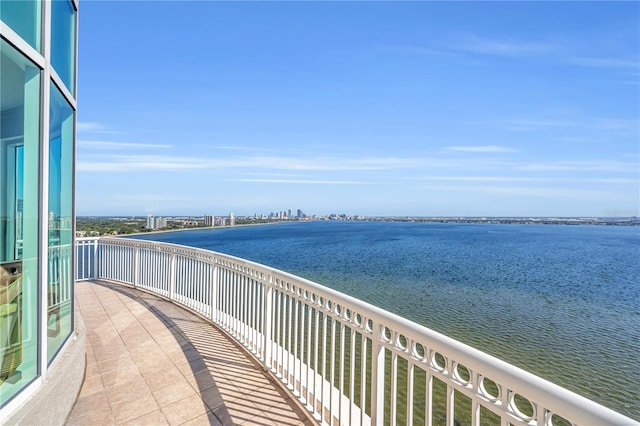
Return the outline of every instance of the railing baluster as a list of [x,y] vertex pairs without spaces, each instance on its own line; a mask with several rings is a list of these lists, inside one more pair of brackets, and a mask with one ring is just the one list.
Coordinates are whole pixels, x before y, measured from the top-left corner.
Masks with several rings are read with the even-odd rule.
[[[326,417],[325,410],[326,404],[327,402],[325,396],[325,384],[327,380],[327,325],[328,319],[323,310],[322,315],[323,330],[322,343],[322,368],[321,393],[320,397],[322,402],[321,409],[321,414],[323,421]],[[332,425],[331,420],[329,417],[329,424]],[[329,398],[331,397],[331,393],[329,391]]]
[[361,386],[360,402],[361,418],[361,426],[365,425],[364,418],[366,414],[366,407],[367,401],[366,396],[368,392],[367,382],[366,377],[367,379],[368,362],[367,364],[368,354],[367,348],[368,344],[368,339],[363,331],[361,338],[361,372],[360,370],[361,376],[360,380]]
[[278,284],[277,301],[277,310],[275,318],[277,322],[276,359],[278,373],[282,379],[286,379],[284,372],[284,367],[283,363],[284,357],[284,327],[283,302],[283,292]]
[[286,346],[287,350],[287,378],[286,383],[290,384],[295,394],[295,378],[293,384],[291,384],[291,378],[292,374],[291,369],[291,360],[293,356],[293,333],[292,329],[293,323],[293,297],[289,292],[287,295],[287,333],[286,331],[287,342]]
[[217,324],[218,322],[218,266],[214,258],[213,261],[210,265],[211,273],[210,300],[210,312],[209,316],[212,323]]
[[407,376],[407,381],[406,379],[407,387],[407,398],[406,405],[407,425],[413,425],[414,419],[414,374],[415,370],[414,363],[410,360],[408,361]]
[[343,423],[343,406],[342,401],[345,388],[345,373],[344,369],[345,365],[345,338],[346,328],[343,320],[340,323],[340,347],[339,370],[339,383],[338,410],[339,424],[342,425]]
[[333,425],[335,417],[337,417],[335,412],[336,408],[335,393],[335,357],[336,347],[335,343],[336,339],[336,321],[329,315],[331,338],[329,351],[330,367],[329,389],[330,393],[329,399],[330,405],[330,425]]
[[301,397],[302,393],[302,384],[298,370],[298,361],[299,357],[298,352],[298,334],[299,326],[298,322],[299,308],[297,299],[293,298],[294,309],[293,340],[293,353],[294,351],[293,361],[294,365],[293,370],[293,379],[294,393]]
[[[351,402],[349,405],[349,411],[348,424],[354,424],[354,418],[353,420],[354,410],[354,406],[356,403],[355,398],[356,368],[355,370],[356,347],[357,332],[355,331],[353,327],[350,327],[349,337],[350,341],[350,357],[349,372],[350,370],[349,379],[349,401]],[[361,392],[364,387],[364,385],[361,385]],[[352,312],[351,314],[353,319],[354,312]]]
[[172,250],[170,256],[170,263],[169,286],[169,299],[173,301],[175,298],[176,276],[176,255],[175,250]]
[[455,398],[454,394],[455,390],[448,382],[446,385],[446,426],[454,426],[455,416]]
[[[308,364],[305,364],[308,353],[307,346],[309,340],[309,336],[307,333],[307,329],[308,315],[306,307],[306,303],[301,301],[300,304],[300,356],[299,360],[300,366],[300,399],[305,405],[308,397]],[[300,296],[304,297],[304,292],[302,292]]]
[[272,319],[273,297],[272,277],[270,274],[266,280],[266,284],[262,293],[263,301],[263,344],[264,362],[265,368],[270,369],[272,368],[272,344],[273,340],[272,331]]
[[313,399],[312,403],[313,407],[313,413],[317,413],[318,401],[319,401],[318,396],[318,377],[322,371],[319,365],[319,349],[320,335],[319,331],[320,327],[320,315],[319,310],[316,303],[314,310],[315,314],[314,341],[314,366],[313,385],[314,383]]
[[390,422],[391,426],[395,426],[397,422],[397,397],[398,389],[397,384],[398,380],[398,355],[392,351],[391,360],[390,395]]
[[[433,426],[433,375],[431,374],[429,369],[426,369],[425,384],[426,389],[425,396],[425,424],[428,426]],[[431,357],[427,357],[428,360]]]
[[135,287],[139,287],[140,280],[138,274],[141,269],[141,265],[139,261],[139,252],[140,244],[135,244],[127,249],[130,258],[129,265],[129,270],[127,271],[126,278],[129,284]]
[[383,424],[384,420],[384,403],[385,361],[385,347],[379,342],[382,332],[381,325],[374,323],[372,342],[372,361],[371,380],[372,384],[371,395],[371,420],[373,425]]

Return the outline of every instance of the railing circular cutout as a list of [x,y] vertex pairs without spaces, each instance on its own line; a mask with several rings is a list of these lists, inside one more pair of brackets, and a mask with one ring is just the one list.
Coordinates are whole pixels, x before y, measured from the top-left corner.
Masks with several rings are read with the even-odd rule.
[[453,368],[453,374],[455,379],[462,384],[467,385],[471,383],[472,374],[470,370],[465,366],[455,361]]
[[573,424],[564,418],[558,415],[553,413],[549,413],[548,418],[548,419],[545,423],[545,425],[554,426],[574,426]]
[[479,382],[479,388],[482,395],[489,400],[493,402],[498,402],[501,398],[501,387],[494,381],[486,377],[481,376]]
[[430,365],[437,370],[443,372],[445,372],[447,368],[447,358],[443,355],[438,352],[433,352],[431,359]]
[[509,406],[513,413],[514,413],[519,417],[528,423],[536,419],[536,410],[534,404],[532,404],[530,400],[516,393],[512,393],[509,402]]
[[356,325],[361,326],[362,326],[362,315],[358,313],[356,313],[354,317],[354,321]]
[[385,326],[381,327],[380,339],[385,342],[390,343],[391,343],[391,339],[392,333],[391,329]]
[[424,361],[426,356],[426,351],[425,347],[421,344],[417,342],[413,344],[412,349],[412,355],[416,358],[422,361]]
[[399,333],[396,339],[396,345],[400,350],[405,351],[407,350],[407,339],[404,335],[400,334]]
[[351,310],[347,308],[347,309],[344,310],[344,317],[347,321],[351,322],[352,320],[353,314]]

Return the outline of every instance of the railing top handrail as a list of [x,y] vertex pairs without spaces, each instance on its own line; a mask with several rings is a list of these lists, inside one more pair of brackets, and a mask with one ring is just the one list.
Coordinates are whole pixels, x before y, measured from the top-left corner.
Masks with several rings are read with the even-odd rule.
[[210,250],[176,244],[129,238],[109,237],[77,238],[82,241],[97,240],[108,243],[134,247],[143,245],[160,246],[170,249],[177,249],[199,255],[216,257],[234,262],[272,276],[275,275],[306,287],[320,297],[330,298],[345,309],[349,309],[358,313],[374,322],[373,333],[381,326],[385,326],[405,336],[408,341],[408,349],[412,339],[428,347],[445,356],[449,356],[474,372],[478,372],[497,383],[508,383],[512,390],[560,415],[569,406],[577,408],[578,415],[576,419],[576,410],[571,410],[573,416],[572,421],[579,423],[588,423],[598,419],[607,424],[624,425],[636,425],[640,424],[634,420],[571,391],[468,345],[395,314],[353,297],[290,273],[249,260]]

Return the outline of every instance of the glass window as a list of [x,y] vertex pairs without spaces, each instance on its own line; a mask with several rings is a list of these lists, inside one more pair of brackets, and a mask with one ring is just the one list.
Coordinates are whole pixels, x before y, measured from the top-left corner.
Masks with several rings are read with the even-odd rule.
[[37,375],[38,347],[37,339],[38,309],[38,228],[39,116],[40,70],[2,39],[0,41],[0,142],[0,406],[8,400]]
[[72,320],[72,207],[73,152],[74,130],[73,110],[55,85],[51,83],[50,123],[49,142],[49,180],[48,203],[49,207],[48,222],[48,303],[47,317],[48,357],[50,361],[71,332],[73,327]]
[[40,0],[2,0],[0,3],[0,19],[28,43],[37,50],[40,51],[41,27],[41,4]]
[[51,63],[69,91],[74,94],[75,62],[75,10],[72,4],[69,0],[55,0],[51,2],[52,19],[51,40]]

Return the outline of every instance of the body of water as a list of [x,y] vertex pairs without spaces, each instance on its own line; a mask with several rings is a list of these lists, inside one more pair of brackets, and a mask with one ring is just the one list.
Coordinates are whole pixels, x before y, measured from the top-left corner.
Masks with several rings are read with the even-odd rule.
[[640,227],[407,223],[381,222],[307,222],[148,234],[134,237],[209,249],[251,260],[304,277],[388,310],[461,341],[636,419],[640,419]]

